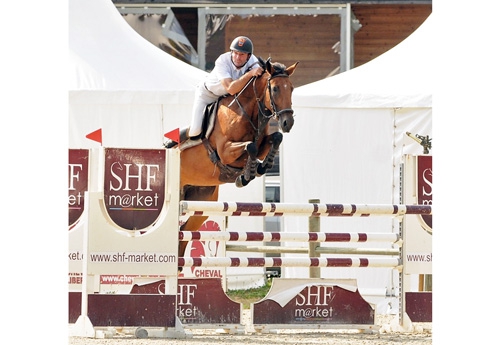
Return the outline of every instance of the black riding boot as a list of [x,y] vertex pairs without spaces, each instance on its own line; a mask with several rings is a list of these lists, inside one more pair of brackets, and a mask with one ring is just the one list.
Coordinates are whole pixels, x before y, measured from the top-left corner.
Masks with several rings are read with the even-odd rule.
[[[188,135],[189,127],[186,127],[181,129],[179,135],[180,139],[180,143],[182,143],[188,139],[189,139]],[[168,149],[177,146],[179,143],[171,139],[169,139],[164,143],[164,147]]]

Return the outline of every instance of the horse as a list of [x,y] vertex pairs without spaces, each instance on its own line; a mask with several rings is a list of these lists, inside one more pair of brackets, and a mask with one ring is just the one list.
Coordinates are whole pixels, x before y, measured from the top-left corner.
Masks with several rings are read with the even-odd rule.
[[[294,112],[291,107],[293,86],[289,78],[296,69],[298,62],[288,67],[278,62],[271,63],[270,58],[266,61],[258,58],[264,70],[261,76],[252,78],[238,94],[219,97],[211,133],[203,139],[201,144],[181,149],[180,156],[180,200],[217,201],[219,192],[219,185],[227,183],[235,183],[237,187],[243,187],[256,177],[264,175],[273,165],[274,158],[282,141],[283,135],[280,131],[270,132],[270,118],[276,119],[282,132],[287,133],[292,129],[294,122]],[[204,216],[190,216],[186,222],[180,226],[180,231],[198,231],[208,217]],[[187,241],[179,241],[179,257],[184,257]]]

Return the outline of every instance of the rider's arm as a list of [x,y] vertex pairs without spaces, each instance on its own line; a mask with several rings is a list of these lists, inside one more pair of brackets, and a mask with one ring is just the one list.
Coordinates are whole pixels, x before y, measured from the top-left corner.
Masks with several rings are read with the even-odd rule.
[[253,76],[257,77],[261,75],[264,70],[259,66],[258,68],[254,68],[249,71],[236,80],[229,78],[221,79],[221,83],[229,94],[233,95],[237,93],[242,90],[247,83]]

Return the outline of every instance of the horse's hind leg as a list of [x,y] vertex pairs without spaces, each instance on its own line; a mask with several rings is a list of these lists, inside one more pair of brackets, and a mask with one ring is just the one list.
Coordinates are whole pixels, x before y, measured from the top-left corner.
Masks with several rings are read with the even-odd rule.
[[254,142],[247,145],[246,150],[248,154],[248,158],[245,166],[243,170],[243,174],[237,177],[235,183],[237,187],[242,187],[246,186],[249,182],[255,178],[257,171],[257,147]]
[[263,161],[263,162],[258,164],[257,171],[257,176],[259,176],[264,175],[267,171],[268,169],[272,168],[274,161],[275,156],[278,151],[280,145],[282,141],[283,135],[281,132],[274,132],[271,136],[271,140],[272,144],[271,148],[269,152]]

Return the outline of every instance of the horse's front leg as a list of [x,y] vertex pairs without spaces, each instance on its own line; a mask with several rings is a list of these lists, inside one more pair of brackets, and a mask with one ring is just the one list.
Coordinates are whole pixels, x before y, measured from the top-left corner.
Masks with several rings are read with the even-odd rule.
[[229,141],[222,144],[218,149],[220,160],[222,164],[236,166],[244,163],[242,170],[242,175],[238,176],[235,182],[237,187],[245,187],[249,182],[255,178],[257,167],[257,156],[258,150],[256,144],[250,141],[240,142],[233,142]]
[[242,187],[246,186],[249,182],[255,178],[257,169],[257,155],[258,151],[255,143],[251,143],[247,145],[246,150],[248,154],[247,162],[243,170],[243,174],[236,179],[235,183],[237,187]]
[[216,147],[218,152],[221,163],[225,165],[230,165],[236,167],[242,167],[246,158],[247,146],[253,142],[249,141],[238,142],[230,141],[222,141],[217,143]]
[[257,176],[261,176],[265,174],[267,170],[271,169],[274,163],[274,159],[277,152],[282,141],[283,135],[281,132],[274,132],[269,136],[271,140],[266,140],[264,143],[271,146],[268,153],[261,163],[258,164],[257,171]]

